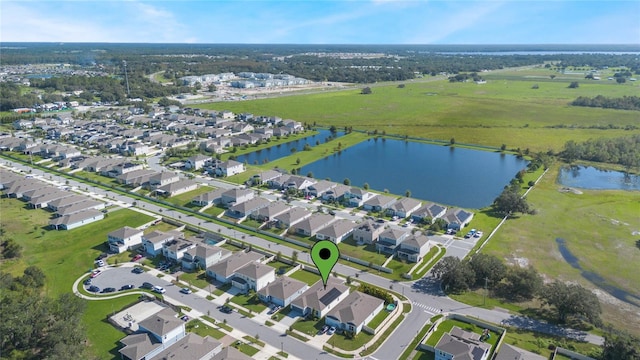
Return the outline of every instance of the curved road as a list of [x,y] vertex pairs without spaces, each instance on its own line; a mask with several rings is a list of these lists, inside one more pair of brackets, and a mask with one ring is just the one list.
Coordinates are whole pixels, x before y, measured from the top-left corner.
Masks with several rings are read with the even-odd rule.
[[[512,315],[504,311],[476,308],[456,301],[448,297],[442,292],[436,279],[428,275],[421,279],[412,282],[402,283],[395,282],[368,272],[364,272],[339,263],[333,269],[344,276],[351,275],[354,279],[357,273],[358,279],[386,289],[390,289],[406,296],[414,305],[410,313],[391,336],[372,356],[376,359],[397,359],[414,337],[407,334],[417,334],[429,319],[441,310],[445,312],[454,312],[479,318],[490,322],[562,336],[570,337],[599,345],[603,344],[603,338],[586,332],[563,328],[540,321],[521,316]],[[181,222],[196,226],[212,232],[218,232],[227,237],[239,238],[240,233],[244,236],[243,241],[275,252],[279,251],[286,256],[291,256],[294,250],[283,245],[278,244],[213,223],[173,210],[169,210],[155,204],[137,200],[90,185],[73,180],[69,180],[70,185],[106,198],[131,206],[135,200],[142,209],[176,219]],[[31,168],[25,165],[4,160],[15,168],[27,171]],[[46,173],[47,177],[51,175],[52,179],[64,184],[67,179],[53,174]],[[299,261],[309,263],[308,252],[298,255]],[[42,170],[34,169],[33,174],[37,175],[44,174]],[[270,338],[265,336],[264,340],[269,342]],[[268,332],[263,329],[260,334]]]

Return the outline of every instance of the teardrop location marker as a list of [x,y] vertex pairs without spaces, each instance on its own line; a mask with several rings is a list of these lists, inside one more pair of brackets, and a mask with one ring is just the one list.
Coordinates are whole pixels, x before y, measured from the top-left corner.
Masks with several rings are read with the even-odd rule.
[[325,288],[326,288],[328,278],[333,268],[336,264],[340,256],[339,248],[336,244],[328,240],[320,240],[314,244],[310,252],[311,258],[319,271]]

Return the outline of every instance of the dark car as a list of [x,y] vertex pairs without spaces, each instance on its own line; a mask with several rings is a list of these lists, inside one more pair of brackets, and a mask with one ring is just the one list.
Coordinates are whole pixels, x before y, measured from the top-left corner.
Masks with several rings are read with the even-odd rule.
[[87,285],[91,285],[92,280],[91,278],[87,278],[83,283],[83,284],[89,286]]
[[92,292],[100,292],[100,288],[94,285],[91,285],[88,290]]
[[135,267],[132,271],[133,273],[138,274],[144,273],[146,271],[143,268],[139,267]]
[[102,290],[102,293],[109,293],[114,292],[117,290],[113,287],[107,287]]
[[148,282],[144,282],[141,287],[141,288],[145,289],[149,289],[149,290],[153,288],[154,286],[154,285]]
[[221,312],[226,313],[227,313],[227,314],[232,312],[233,310],[228,306],[222,306],[220,309]]
[[95,260],[98,261],[96,260],[101,260],[107,257],[108,255],[108,254],[104,252],[102,253],[97,257],[96,258]]
[[327,332],[329,330],[329,326],[325,325],[318,331],[319,334],[323,334]]
[[134,285],[128,284],[130,285],[124,285],[120,288],[121,292],[123,290],[129,290],[134,288]]

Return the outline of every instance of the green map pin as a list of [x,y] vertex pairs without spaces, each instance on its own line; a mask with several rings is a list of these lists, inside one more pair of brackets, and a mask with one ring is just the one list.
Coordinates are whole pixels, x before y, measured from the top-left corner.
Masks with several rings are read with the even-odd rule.
[[328,240],[322,240],[315,243],[311,250],[311,258],[319,271],[325,288],[326,289],[327,280],[333,268],[340,257],[339,249],[336,244]]

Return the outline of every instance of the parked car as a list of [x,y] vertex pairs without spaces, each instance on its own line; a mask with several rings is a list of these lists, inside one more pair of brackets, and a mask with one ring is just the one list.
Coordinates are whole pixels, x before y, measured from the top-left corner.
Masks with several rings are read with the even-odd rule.
[[228,313],[227,314],[232,312],[233,311],[230,307],[225,305],[220,308],[220,311],[224,313]]
[[139,267],[135,267],[132,271],[133,273],[138,274],[144,273],[146,271],[143,268]]
[[132,261],[136,261],[142,258],[143,256],[140,254],[135,255],[132,259]]
[[146,289],[153,289],[154,285],[148,282],[143,282],[143,283],[141,287],[141,288]]
[[319,334],[323,334],[327,332],[329,330],[329,326],[325,325],[319,330]]
[[184,294],[191,294],[192,292],[192,290],[190,288],[186,287],[183,288],[179,291]]
[[480,238],[483,234],[483,232],[481,231],[477,231],[474,235],[475,238]]
[[113,287],[107,287],[102,290],[102,293],[109,293],[114,292],[117,290]]
[[108,254],[104,252],[102,253],[97,257],[96,258],[95,260],[98,261],[96,260],[101,260],[107,257],[108,255]]
[[335,333],[336,329],[336,328],[332,326],[332,327],[329,328],[327,332],[328,335],[333,335]]
[[99,260],[95,261],[95,264],[100,267],[101,267],[105,266],[105,262],[102,260]]
[[128,284],[130,285],[124,285],[120,288],[121,292],[123,290],[129,290],[134,288],[134,285]]
[[101,270],[95,269],[97,270],[93,270],[90,276],[90,278],[94,278],[100,275],[101,274]]
[[100,288],[94,285],[91,285],[88,290],[92,292],[100,292]]
[[166,291],[163,287],[159,286],[154,286],[152,289],[152,291],[160,294],[164,294]]
[[89,286],[87,285],[91,285],[92,279],[90,278],[86,278],[88,279],[84,280],[83,284]]
[[188,322],[189,318],[187,315],[185,315],[180,318],[180,319],[186,322],[187,320]]

